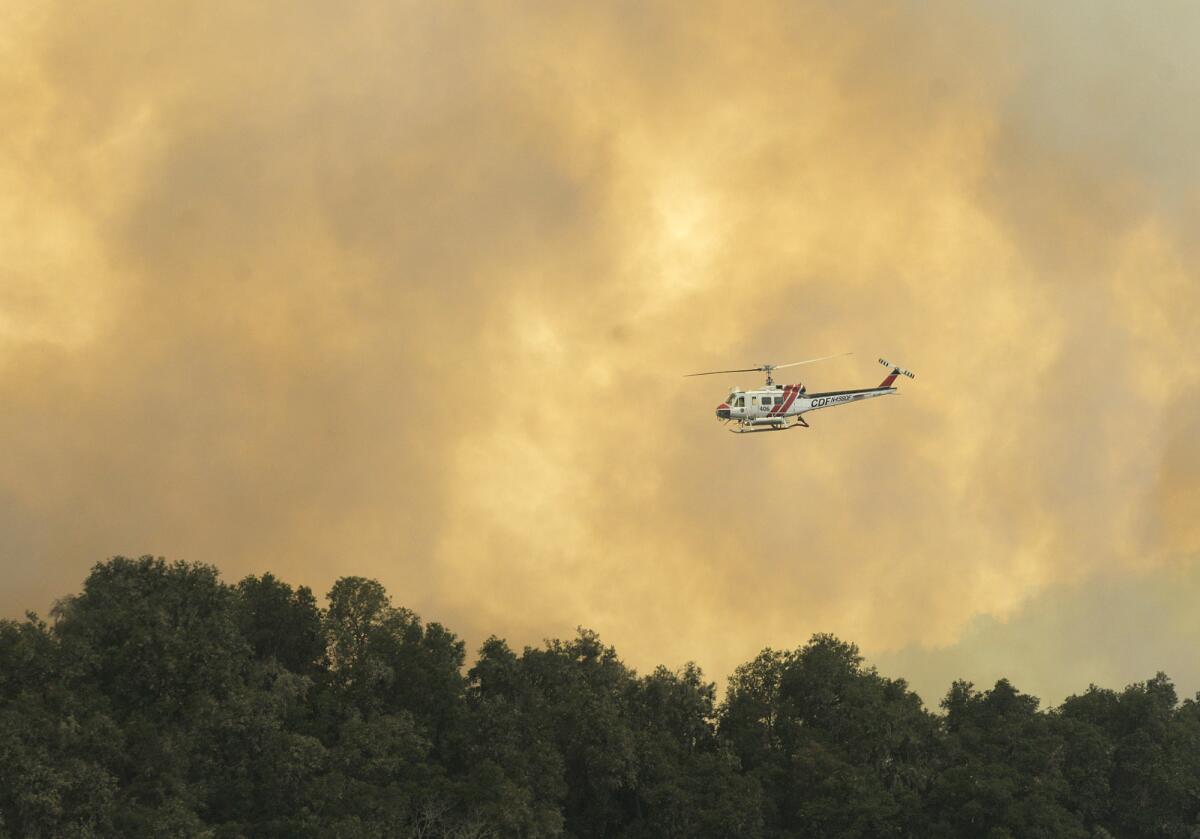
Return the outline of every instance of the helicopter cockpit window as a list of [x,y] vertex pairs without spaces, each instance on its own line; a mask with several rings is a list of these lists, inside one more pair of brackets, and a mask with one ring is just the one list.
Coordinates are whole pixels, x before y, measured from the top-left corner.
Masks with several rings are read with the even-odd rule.
[[745,402],[743,396],[738,396],[732,405],[735,407],[740,408],[744,407]]

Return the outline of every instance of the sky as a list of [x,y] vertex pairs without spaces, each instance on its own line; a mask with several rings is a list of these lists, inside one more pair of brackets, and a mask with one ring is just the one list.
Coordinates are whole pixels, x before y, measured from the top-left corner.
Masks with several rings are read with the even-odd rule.
[[[1191,2],[834,2],[352,3],[8,0],[0,13],[0,616],[15,617],[77,590],[92,564],[109,556],[150,554],[217,565],[228,582],[267,571],[322,594],[343,574],[376,577],[399,603],[458,632],[472,651],[491,633],[518,647],[592,627],[639,671],[695,660],[718,682],[764,647],[793,648],[818,631],[853,640],[885,675],[907,677],[932,708],[956,677],[987,686],[1002,676],[1051,705],[1093,682],[1115,688],[1166,670],[1186,696],[1199,690],[1200,374],[1193,337],[1200,329],[1200,9]],[[755,386],[755,375],[683,379],[683,374],[848,352],[853,355],[786,372],[813,390],[878,385],[881,355],[916,372],[899,396],[815,413],[809,430],[741,437],[724,432],[712,413],[731,385]]]

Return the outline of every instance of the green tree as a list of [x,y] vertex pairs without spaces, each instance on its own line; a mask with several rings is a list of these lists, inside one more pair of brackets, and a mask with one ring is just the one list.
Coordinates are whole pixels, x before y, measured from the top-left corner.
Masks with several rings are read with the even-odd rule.
[[93,567],[80,594],[59,604],[54,634],[61,647],[64,685],[84,705],[120,726],[120,747],[109,751],[104,766],[117,780],[118,792],[114,818],[115,829],[124,835],[201,834],[209,793],[218,779],[198,758],[206,742],[206,727],[214,709],[238,700],[252,665],[250,649],[238,629],[235,594],[219,581],[215,567],[173,562],[146,556],[136,560],[117,557]]
[[239,627],[258,659],[273,658],[292,673],[311,674],[319,667],[325,654],[325,639],[320,611],[310,589],[304,586],[294,589],[267,572],[260,577],[248,576],[237,585]]
[[1189,837],[1200,828],[1200,727],[1193,702],[1180,707],[1174,686],[1164,673],[1159,673],[1152,679],[1127,686],[1120,694],[1093,686],[1084,694],[1068,698],[1059,710],[1062,718],[1104,734],[1107,759],[1102,765],[1109,770],[1107,812],[1103,818],[1092,816],[1114,835],[1134,837]]
[[1069,811],[1070,793],[1063,769],[1066,745],[1045,714],[1038,713],[1038,699],[1018,692],[1007,680],[1001,680],[989,691],[977,692],[970,683],[956,681],[941,704],[946,712],[943,724],[946,735],[942,767],[929,799],[935,826],[934,835],[955,836],[1087,837],[1088,833],[1077,813]]
[[632,801],[630,792],[637,784],[637,758],[635,740],[630,721],[630,702],[634,676],[620,661],[612,647],[605,646],[595,632],[581,628],[576,638],[568,642],[553,640],[543,649],[526,648],[521,660],[526,680],[540,693],[547,730],[562,760],[566,794],[562,809],[566,834],[581,839],[616,835],[632,817],[628,807]]
[[329,593],[324,627],[329,663],[323,690],[326,699],[316,702],[322,738],[329,750],[330,770],[314,782],[315,796],[332,819],[334,833],[347,836],[393,836],[403,831],[446,832],[473,824],[470,803],[464,800],[462,779],[466,710],[463,643],[438,623],[423,624],[412,611],[393,606],[383,586],[374,580],[348,576],[337,581]]
[[163,559],[146,556],[134,560],[118,557],[93,567],[80,595],[60,602],[55,629],[75,669],[73,676],[106,698],[118,719],[142,712],[158,720],[184,714],[197,702],[209,699],[220,701],[243,680],[249,661],[249,648],[238,628],[234,592],[219,582],[217,570],[210,566],[177,562],[168,565]]
[[637,818],[630,826],[628,836],[701,839],[733,836],[752,838],[760,835],[763,827],[761,789],[756,779],[742,775],[737,757],[717,739],[715,727],[715,684],[704,681],[701,669],[690,663],[675,673],[661,666],[635,684],[631,708],[637,756],[637,784],[632,791]]
[[480,816],[502,836],[524,839],[547,839],[563,834],[562,806],[567,792],[563,759],[555,741],[555,729],[543,695],[530,680],[523,662],[501,639],[491,637],[482,645],[477,661],[468,674],[467,700],[469,741],[465,747],[466,795]]
[[423,625],[418,616],[407,609],[393,607],[384,587],[376,581],[355,577],[340,578],[329,592],[325,623],[333,683],[344,707],[367,717],[379,713],[410,712],[426,733],[438,755],[452,738],[454,726],[460,721],[464,698],[465,681],[461,671],[465,658],[464,644],[438,623]]
[[118,780],[97,761],[112,753],[120,738],[116,728],[106,716],[90,713],[61,685],[60,658],[54,639],[44,623],[31,613],[24,622],[0,621],[0,833],[36,839],[56,837],[90,837],[111,834]]
[[789,654],[768,650],[734,673],[720,715],[720,734],[767,793],[766,822],[769,836],[813,835],[846,837],[921,835],[921,796],[931,777],[929,759],[935,732],[933,721],[902,680],[888,680],[865,666],[858,648],[828,635],[815,635],[806,645]]

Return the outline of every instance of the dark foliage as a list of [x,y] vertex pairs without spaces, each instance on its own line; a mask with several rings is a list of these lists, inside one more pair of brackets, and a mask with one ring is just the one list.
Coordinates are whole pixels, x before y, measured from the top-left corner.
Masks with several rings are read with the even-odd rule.
[[335,583],[322,610],[309,589],[292,587],[268,574],[227,586],[210,566],[118,557],[95,566],[79,594],[57,605],[50,626],[31,614],[24,622],[0,621],[0,838],[139,836],[186,837],[481,837],[612,839],[843,837],[991,837],[1200,837],[1200,701],[1180,701],[1165,674],[1116,692],[1093,687],[1048,712],[1003,679],[987,691],[956,681],[933,715],[903,681],[886,678],[865,665],[857,647],[823,634],[792,651],[766,650],[731,676],[723,702],[694,664],[639,677],[590,631],[517,653],[496,637],[486,641],[468,670],[463,643],[443,627],[394,605],[379,582],[350,576]]

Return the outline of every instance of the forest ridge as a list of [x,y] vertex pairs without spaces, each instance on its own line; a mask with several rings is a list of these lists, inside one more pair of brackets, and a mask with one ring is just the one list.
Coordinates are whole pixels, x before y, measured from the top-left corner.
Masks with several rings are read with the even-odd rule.
[[50,620],[0,621],[0,837],[421,837],[425,839],[604,839],[864,837],[1148,837],[1200,837],[1200,703],[1180,700],[1164,673],[1118,691],[1091,686],[1048,711],[1003,679],[987,690],[954,681],[932,714],[903,679],[886,679],[866,664],[855,645],[821,634],[795,650],[766,649],[731,675],[722,701],[695,664],[638,675],[591,631],[516,653],[501,638],[488,638],[468,668],[464,644],[450,630],[395,605],[377,581],[347,576],[335,582],[322,608],[308,587],[293,587],[269,574],[225,585],[212,565],[117,557],[94,566],[79,593],[56,604]]

